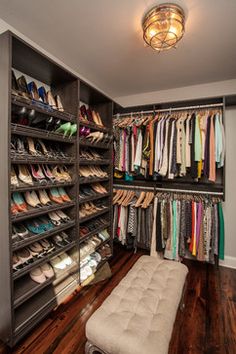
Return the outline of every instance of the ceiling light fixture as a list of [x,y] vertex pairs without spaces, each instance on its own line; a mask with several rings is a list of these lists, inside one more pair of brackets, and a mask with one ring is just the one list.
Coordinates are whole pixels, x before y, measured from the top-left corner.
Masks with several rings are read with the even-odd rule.
[[165,3],[157,6],[151,9],[145,16],[143,22],[143,37],[145,42],[151,47],[155,50],[160,51],[166,50],[175,47],[176,49],[176,44],[182,38],[184,33],[185,17],[183,9],[177,5],[169,3]]

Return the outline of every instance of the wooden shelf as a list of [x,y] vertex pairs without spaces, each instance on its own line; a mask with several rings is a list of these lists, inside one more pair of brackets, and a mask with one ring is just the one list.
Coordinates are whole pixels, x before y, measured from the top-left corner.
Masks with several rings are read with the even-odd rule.
[[109,149],[111,147],[111,143],[106,144],[104,143],[95,143],[94,141],[94,143],[87,141],[89,140],[83,139],[80,138],[80,142],[79,140],[80,146],[92,147],[94,148],[105,149]]
[[12,223],[25,220],[29,218],[38,216],[54,211],[71,207],[75,205],[75,202],[73,201],[69,202],[65,202],[61,204],[59,204],[53,203],[55,204],[51,206],[47,206],[39,208],[32,208],[29,210],[25,212],[21,212],[16,215],[12,215],[11,217]]
[[64,143],[73,144],[77,141],[75,137],[67,138],[69,137],[63,137],[63,135],[59,133],[54,132],[41,129],[35,128],[29,126],[25,126],[17,124],[11,123],[11,133],[15,135],[26,136],[37,138],[40,138],[46,140],[55,141]]
[[52,258],[60,254],[69,250],[76,245],[75,241],[72,241],[71,243],[63,247],[57,247],[55,251],[53,252],[52,252],[46,256],[37,259],[36,258],[34,262],[17,271],[13,273],[13,280],[14,280],[18,279],[28,273],[33,269],[38,266],[47,262]]
[[104,225],[93,230],[84,236],[79,238],[79,242],[80,244],[84,242],[90,238],[91,237],[104,230],[105,229],[107,229],[110,225],[110,223],[106,223],[108,224],[104,224]]
[[46,238],[48,238],[63,231],[73,227],[74,227],[76,223],[73,219],[73,221],[70,221],[58,226],[54,226],[54,228],[46,232],[43,232],[39,234],[34,234],[29,232],[26,239],[16,242],[12,244],[12,251],[15,251],[22,248],[27,246],[30,244]]
[[91,129],[96,130],[94,131],[107,132],[107,133],[111,132],[111,129],[107,128],[108,127],[103,127],[99,126],[94,123],[87,122],[83,121],[85,120],[79,119],[80,126],[84,126]]
[[109,212],[109,208],[106,208],[100,211],[87,216],[79,219],[80,223],[83,223],[87,221],[97,217],[106,213]]
[[103,178],[102,176],[102,178],[98,177],[79,177],[79,184],[81,185],[86,184],[90,184],[98,182],[104,182],[109,181],[109,178],[107,177]]
[[27,185],[22,183],[24,182],[20,182],[19,186],[11,186],[11,192],[24,192],[30,190],[34,190],[47,189],[57,187],[55,188],[61,187],[65,188],[66,187],[70,187],[75,185],[75,183],[74,181],[70,182],[62,182],[64,183],[58,182],[53,183],[49,180],[48,179],[47,184],[45,184],[34,182],[34,185]]
[[11,163],[14,164],[51,164],[62,165],[60,164],[67,165],[71,165],[75,163],[75,158],[71,158],[73,157],[67,159],[59,158],[54,158],[38,157],[34,157],[30,155],[24,156],[20,156],[14,155],[16,156],[11,156]]
[[82,158],[80,158],[80,165],[109,165],[110,163],[111,162],[107,159],[95,160],[90,160]]
[[79,200],[79,204],[85,203],[91,201],[97,200],[107,197],[111,196],[110,195],[110,193],[105,193],[103,194],[99,194],[92,196],[91,196],[84,198],[80,198]]
[[61,119],[65,121],[74,122],[72,123],[76,122],[76,117],[69,113],[65,112],[61,112],[57,110],[54,109],[48,105],[44,104],[41,102],[24,98],[23,97],[12,94],[12,104],[16,106],[23,107],[24,107],[28,110],[34,110],[39,113],[44,114],[44,115]]

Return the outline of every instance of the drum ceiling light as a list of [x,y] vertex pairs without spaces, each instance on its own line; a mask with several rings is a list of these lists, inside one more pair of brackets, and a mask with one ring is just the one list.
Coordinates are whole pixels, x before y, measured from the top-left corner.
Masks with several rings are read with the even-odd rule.
[[176,44],[182,38],[184,33],[185,17],[183,9],[177,5],[169,3],[165,3],[157,6],[151,9],[145,16],[143,22],[143,37],[145,42],[151,47],[155,50],[160,51],[166,50],[176,46]]

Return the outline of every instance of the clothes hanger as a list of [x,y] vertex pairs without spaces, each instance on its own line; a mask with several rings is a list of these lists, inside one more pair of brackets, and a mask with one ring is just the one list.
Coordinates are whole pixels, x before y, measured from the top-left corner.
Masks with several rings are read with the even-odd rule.
[[142,191],[135,205],[135,207],[140,207],[146,195],[147,194],[143,191]]
[[127,190],[123,190],[123,193],[121,197],[118,201],[117,203],[120,205],[122,205],[123,199],[124,201],[128,193],[128,191]]

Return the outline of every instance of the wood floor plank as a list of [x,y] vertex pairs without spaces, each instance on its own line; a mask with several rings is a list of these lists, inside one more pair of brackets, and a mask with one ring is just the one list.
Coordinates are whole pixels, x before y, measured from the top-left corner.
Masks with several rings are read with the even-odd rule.
[[[183,312],[178,311],[174,326],[168,354],[236,354],[236,270],[219,267],[219,269],[199,262],[184,261],[185,262],[189,269],[185,300],[185,308]],[[43,321],[23,340],[12,350],[0,344],[0,354],[14,353],[19,354],[84,354],[86,340],[85,333],[85,325],[88,319],[125,275],[136,261],[144,252],[133,253],[126,251],[121,247],[115,246],[115,255],[111,261],[112,277],[102,282],[79,289],[66,300]]]

